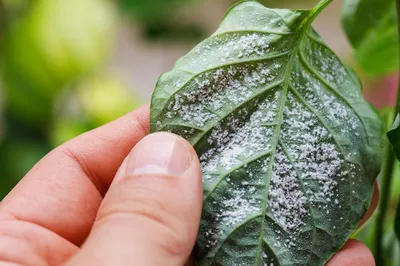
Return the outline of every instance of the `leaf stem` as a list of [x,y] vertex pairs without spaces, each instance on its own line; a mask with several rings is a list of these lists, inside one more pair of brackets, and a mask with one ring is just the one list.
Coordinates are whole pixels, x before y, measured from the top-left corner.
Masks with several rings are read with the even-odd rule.
[[[379,210],[376,224],[375,239],[375,253],[376,265],[384,265],[383,249],[384,227],[385,227],[386,215],[390,199],[391,185],[393,177],[393,172],[396,160],[392,147],[389,141],[386,138],[385,151],[385,159],[381,175],[382,176],[381,193],[380,192],[381,197],[379,206]],[[397,95],[396,105],[393,111],[392,117],[390,118],[392,122],[400,112],[400,73],[399,71]],[[397,14],[398,36],[400,42],[400,0],[396,0]],[[399,46],[399,66],[400,64],[400,44]]]
[[313,9],[313,11],[318,13],[331,3],[334,0],[321,0]]
[[302,28],[305,30],[308,29],[308,28],[314,20],[333,0],[321,0],[314,8],[309,11],[311,11],[309,16],[306,21],[303,21],[302,25],[299,27]]

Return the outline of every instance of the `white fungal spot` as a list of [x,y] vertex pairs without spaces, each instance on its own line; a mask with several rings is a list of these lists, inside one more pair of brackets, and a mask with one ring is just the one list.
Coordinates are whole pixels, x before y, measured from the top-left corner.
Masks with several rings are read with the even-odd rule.
[[309,213],[306,205],[307,200],[301,186],[294,168],[280,147],[279,147],[275,156],[275,162],[273,168],[272,176],[270,186],[268,202],[269,211],[270,211],[277,222],[283,229],[292,232],[297,230],[305,224],[303,220]]

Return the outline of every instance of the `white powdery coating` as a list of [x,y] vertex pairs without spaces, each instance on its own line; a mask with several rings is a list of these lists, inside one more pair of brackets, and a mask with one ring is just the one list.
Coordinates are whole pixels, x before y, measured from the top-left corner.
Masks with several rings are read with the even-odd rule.
[[248,195],[253,193],[256,191],[255,187],[249,187],[245,187],[237,188],[233,189],[229,197],[222,201],[222,212],[216,217],[219,217],[221,222],[220,230],[231,228],[241,223],[247,219],[251,216],[256,215],[261,213],[261,207],[262,203],[254,198],[248,197]]
[[[269,84],[281,77],[281,65],[273,60],[271,62],[254,64],[250,66],[243,65],[231,66],[204,73],[195,78],[193,82],[186,87],[193,89],[186,91],[179,91],[168,104],[166,116],[169,119],[179,118],[188,123],[189,126],[193,126],[201,128],[211,121],[218,119],[217,113],[223,109],[231,109],[250,99],[254,94],[265,88]],[[269,70],[273,67],[273,71]]]
[[217,115],[207,110],[204,105],[200,104],[185,104],[185,100],[183,99],[181,95],[177,94],[174,98],[174,104],[170,106],[172,106],[172,112],[169,112],[166,114],[167,118],[172,118],[173,116],[178,114],[180,118],[184,120],[197,127],[204,127],[205,123],[217,118]]
[[266,100],[259,105],[257,110],[253,113],[244,125],[238,117],[246,117],[248,113],[247,109],[240,110],[237,115],[229,117],[228,121],[222,129],[221,125],[215,127],[212,133],[207,140],[208,144],[214,148],[203,154],[200,158],[202,169],[205,175],[215,172],[220,168],[227,171],[242,164],[244,160],[268,152],[271,148],[271,141],[274,130],[274,123],[276,123],[277,115],[278,102],[281,96],[281,92],[276,91],[271,99]]
[[[362,123],[353,110],[341,99],[343,95],[351,103],[357,104],[356,103],[361,95],[360,91],[347,89],[353,87],[358,87],[358,83],[351,78],[349,78],[349,72],[332,51],[320,44],[314,43],[313,48],[307,50],[308,55],[306,60],[308,60],[311,66],[327,85],[318,84],[316,76],[308,76],[306,79],[313,80],[312,85],[317,89],[319,88],[318,94],[320,95],[320,105],[322,105],[325,110],[327,118],[332,119],[341,120],[348,125],[341,127],[340,133],[345,134],[349,133],[353,134],[356,138],[360,136],[360,123]],[[330,91],[336,91],[340,96],[328,92]],[[325,89],[321,87],[325,85]],[[301,87],[301,84],[297,83]]]
[[230,34],[229,39],[215,38],[212,44],[207,45],[203,47],[204,51],[203,52],[211,51],[216,54],[220,56],[220,60],[224,63],[232,61],[236,61],[238,59],[247,58],[253,56],[264,57],[269,54],[272,50],[270,48],[270,42],[271,36],[267,34],[257,33],[251,33],[243,35],[235,34]]
[[274,264],[274,260],[272,257],[271,259],[269,258],[267,253],[263,250],[262,255],[263,262],[262,265],[265,266],[272,266],[276,265]]
[[[332,204],[331,202],[339,203],[339,199],[336,192],[338,183],[342,177],[346,176],[348,172],[342,170],[346,164],[332,136],[314,114],[310,113],[306,108],[295,99],[293,95],[289,94],[288,99],[289,107],[285,109],[284,116],[284,122],[282,126],[282,140],[286,143],[288,151],[295,162],[295,166],[297,170],[304,185],[307,195],[311,202],[326,202],[325,208]],[[311,190],[308,181],[318,185],[316,190]]]
[[360,135],[361,122],[355,113],[342,99],[338,99],[338,96],[333,92],[314,77],[309,74],[302,68],[301,71],[293,73],[291,81],[296,89],[313,109],[321,113],[320,114],[327,122],[332,123],[334,122],[346,125],[340,127],[340,134],[353,134],[357,139]]
[[309,214],[306,205],[308,201],[303,192],[296,173],[293,166],[285,155],[280,147],[279,147],[275,156],[275,162],[273,168],[272,177],[270,183],[270,187],[268,199],[268,208],[279,225],[286,231],[295,231],[305,224],[303,220]]
[[[208,226],[205,233],[206,239],[206,247],[211,249],[219,244],[219,240],[223,239],[237,227],[251,217],[255,217],[259,215],[263,212],[263,198],[253,196],[260,192],[259,189],[268,170],[268,166],[270,161],[269,156],[256,161],[257,165],[249,166],[245,165],[243,168],[248,169],[246,178],[237,178],[234,173],[225,177],[222,186],[226,186],[220,195],[217,189],[212,201],[207,202],[206,204],[211,204],[215,211],[213,214],[213,220],[207,221],[214,226]],[[256,167],[260,166],[257,172],[254,172],[248,168]]]
[[321,45],[316,44],[313,50],[309,49],[308,52],[312,52],[312,54],[309,54],[311,59],[311,65],[319,70],[319,74],[326,80],[331,84],[338,84],[342,85],[343,83],[347,82],[347,71],[335,55],[331,51],[327,52],[327,48],[326,48]]

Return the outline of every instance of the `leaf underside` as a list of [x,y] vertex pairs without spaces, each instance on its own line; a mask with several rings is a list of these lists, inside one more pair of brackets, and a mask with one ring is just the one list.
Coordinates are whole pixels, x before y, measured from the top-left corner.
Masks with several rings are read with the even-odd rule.
[[362,67],[367,73],[375,76],[379,76],[394,72],[399,68],[398,53],[399,42],[397,24],[396,1],[391,0],[345,0],[343,10],[342,21],[343,27],[351,43],[355,50],[355,54],[358,61]]
[[381,122],[374,110],[362,98],[360,82],[354,74],[344,66],[309,25],[322,8],[298,11],[265,8],[254,0],[238,4],[229,10],[218,30],[177,62],[173,70],[161,76],[154,92],[151,105],[151,131],[169,131],[185,137],[195,148],[199,156],[203,173],[204,201],[202,218],[196,248],[196,265],[323,265],[345,242],[357,226],[369,205],[374,181],[380,166],[380,152]]

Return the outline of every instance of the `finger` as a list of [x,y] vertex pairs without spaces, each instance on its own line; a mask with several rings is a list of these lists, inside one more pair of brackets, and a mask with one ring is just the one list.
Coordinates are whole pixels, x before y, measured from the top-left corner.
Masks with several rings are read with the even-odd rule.
[[10,219],[27,221],[46,228],[76,244],[80,245],[86,237],[93,223],[99,206],[106,191],[122,161],[138,141],[148,133],[148,107],[145,106],[111,123],[82,135],[70,141],[51,152],[36,165],[4,200],[0,205],[0,219]]
[[375,266],[374,258],[370,250],[362,243],[356,240],[349,240],[343,247],[325,266]]
[[0,262],[14,263],[21,265],[35,265],[39,266],[44,265],[62,265],[66,261],[74,254],[78,251],[78,247],[67,241],[56,234],[44,228],[34,224],[22,221],[0,221]]
[[379,190],[377,182],[375,182],[374,186],[374,190],[371,202],[370,207],[359,224],[359,228],[360,227],[365,224],[372,215],[377,207],[379,200]]
[[79,252],[72,259],[68,265],[111,265],[182,266],[187,261],[194,245],[198,230],[201,212],[202,196],[202,187],[200,166],[196,154],[191,145],[181,138],[168,133],[156,133],[145,138],[135,147],[129,157],[121,167],[101,206],[95,223],[91,233]]

